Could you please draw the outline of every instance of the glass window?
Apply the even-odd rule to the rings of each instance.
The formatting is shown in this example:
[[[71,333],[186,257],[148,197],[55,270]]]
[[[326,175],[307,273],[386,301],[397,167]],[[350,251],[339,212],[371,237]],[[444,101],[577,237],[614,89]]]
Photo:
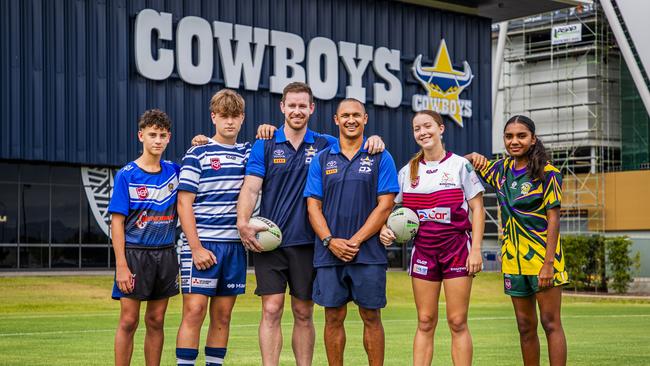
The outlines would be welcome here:
[[[23,184],[21,188],[21,208],[20,243],[49,243],[49,193],[50,187],[45,185]]]
[[[73,167],[51,166],[51,183],[56,184],[65,184],[82,185],[80,167]]]
[[[17,268],[17,247],[0,247],[0,268]]]
[[[111,250],[107,247],[82,247],[81,251],[82,267],[87,268],[106,268],[108,264],[109,250]]]
[[[79,247],[51,247],[51,268],[77,268],[79,265]]]
[[[25,164],[21,164],[20,169],[21,181],[25,183],[49,183],[50,175],[50,165],[39,165]]]
[[[78,186],[52,186],[52,209],[51,232],[51,242],[57,244],[79,244],[80,215],[80,192],[81,188]]]
[[[4,181],[17,182],[19,181],[18,167],[20,166],[18,164],[6,163],[2,162],[1,164],[0,162],[0,170],[2,173],[0,176],[0,181]]]
[[[19,185],[7,183],[5,184],[0,184],[0,243],[17,243],[17,238],[18,234],[17,230],[18,220],[18,199]]]
[[[86,196],[85,188],[82,187],[83,192],[81,194],[81,244],[108,244],[110,243],[108,235],[108,223],[104,222],[101,227],[96,220],[95,214],[100,215],[107,210],[108,204],[108,200],[100,201],[102,200],[95,200],[95,209],[91,208],[88,200]]]
[[[29,247],[22,246],[20,249],[20,268],[48,268],[49,264],[48,261],[49,251],[49,247]]]

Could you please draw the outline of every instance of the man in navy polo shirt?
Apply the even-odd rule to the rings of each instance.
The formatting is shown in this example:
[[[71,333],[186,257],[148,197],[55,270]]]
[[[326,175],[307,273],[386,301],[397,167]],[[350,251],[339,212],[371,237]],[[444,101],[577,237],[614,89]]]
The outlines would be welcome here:
[[[388,151],[372,156],[362,147],[365,141],[363,133],[368,117],[363,104],[355,99],[345,99],[339,105],[334,118],[341,135],[335,144],[321,152],[311,163],[305,191],[310,222],[316,234],[314,261],[316,276],[313,287],[313,300],[325,308],[325,328],[324,337],[329,365],[343,365],[343,355],[345,344],[344,322],[347,312],[347,302],[354,301],[359,307],[359,312],[364,324],[364,345],[370,365],[384,365],[384,335],[380,311],[386,304],[386,278],[387,256],[385,247],[379,242],[378,233],[391,211],[395,194],[399,192],[396,168],[392,157]]]
[[[245,179],[239,196],[237,214],[237,224],[244,246],[252,252],[257,283],[256,294],[262,297],[262,317],[259,330],[259,339],[263,365],[278,365],[282,344],[281,321],[287,284],[289,285],[294,323],[292,344],[297,366],[311,365],[313,354],[315,334],[313,322],[312,288],[314,275],[313,263],[314,233],[308,221],[305,201],[302,195],[307,177],[308,167],[318,152],[336,142],[336,138],[314,132],[308,128],[308,121],[315,108],[311,89],[306,83],[294,82],[284,88],[280,106],[285,118],[284,125],[277,130],[271,126],[262,126],[258,131],[261,136],[267,136],[275,131],[275,137],[268,140],[257,140],[253,146],[247,166]],[[260,189],[262,193],[260,215],[273,221],[282,229],[283,241],[278,249],[263,253],[255,235],[259,229],[249,224]],[[371,137],[368,142],[374,151],[381,152],[385,146],[379,137]]]

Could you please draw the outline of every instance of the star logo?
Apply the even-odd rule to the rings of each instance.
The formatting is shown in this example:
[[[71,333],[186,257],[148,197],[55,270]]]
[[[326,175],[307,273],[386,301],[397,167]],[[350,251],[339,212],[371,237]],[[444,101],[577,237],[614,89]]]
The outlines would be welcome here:
[[[422,110],[432,110],[448,116],[461,127],[463,127],[463,122],[462,117],[471,117],[471,101],[461,100],[458,98],[464,89],[470,85],[474,76],[467,61],[463,61],[463,70],[460,71],[453,68],[450,56],[444,39],[442,38],[433,66],[422,66],[422,55],[418,55],[413,64],[413,72],[415,77],[422,85],[427,90],[429,98],[415,98],[422,96],[415,95],[413,108],[417,111]]]

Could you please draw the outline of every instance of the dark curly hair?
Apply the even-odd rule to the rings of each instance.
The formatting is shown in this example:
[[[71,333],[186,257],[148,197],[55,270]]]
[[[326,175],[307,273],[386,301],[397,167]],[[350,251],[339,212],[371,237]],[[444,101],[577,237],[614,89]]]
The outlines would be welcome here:
[[[515,123],[519,123],[523,125],[531,132],[532,136],[536,138],[536,143],[531,146],[527,153],[528,160],[527,169],[527,173],[532,180],[539,179],[543,181],[545,179],[544,172],[544,168],[549,159],[546,149],[539,137],[536,136],[535,131],[536,131],[535,124],[530,118],[522,115],[515,115],[507,121],[504,127],[504,133],[508,125]]]
[[[138,121],[138,127],[140,131],[146,128],[151,126],[165,130],[171,132],[171,121],[166,113],[158,109],[151,109],[144,112],[140,117]]]

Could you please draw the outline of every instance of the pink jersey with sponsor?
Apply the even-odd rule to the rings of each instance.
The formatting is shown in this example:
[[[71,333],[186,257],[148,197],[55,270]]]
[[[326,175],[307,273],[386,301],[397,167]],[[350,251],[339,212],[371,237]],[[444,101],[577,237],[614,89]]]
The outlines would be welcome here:
[[[457,240],[467,240],[471,225],[469,218],[467,201],[485,190],[468,160],[448,151],[446,155],[441,161],[430,162],[420,161],[417,180],[411,181],[410,177],[410,168],[408,164],[401,169],[398,176],[400,187],[400,192],[394,200],[418,214],[420,222],[420,226],[413,245],[424,247],[435,248],[443,248],[448,245],[452,245]]]

